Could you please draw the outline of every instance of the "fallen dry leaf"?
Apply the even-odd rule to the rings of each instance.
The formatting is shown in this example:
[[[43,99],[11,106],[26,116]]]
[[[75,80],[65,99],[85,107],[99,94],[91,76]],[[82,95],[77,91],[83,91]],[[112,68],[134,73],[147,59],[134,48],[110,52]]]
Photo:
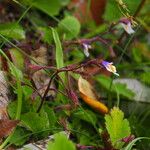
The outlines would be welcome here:
[[[108,1],[104,0],[91,0],[91,6],[90,11],[91,9],[92,16],[97,25],[100,25],[103,21],[103,14],[105,10],[106,2]]]
[[[86,80],[84,79],[80,76],[78,82],[78,89],[79,87],[80,94],[85,103],[87,104],[95,110],[104,114],[107,113],[108,113],[108,109],[107,106],[105,106],[102,102],[98,101],[96,96],[94,92],[93,93],[93,88],[91,84]]]
[[[38,91],[41,95],[42,97],[46,89],[49,82],[49,77],[45,72],[44,70],[40,70],[38,71],[37,71],[33,73],[32,74],[32,78],[36,87]],[[32,57],[34,57],[34,58],[39,65],[44,66],[48,65],[48,52],[46,47],[41,46],[39,49],[33,51],[32,53]],[[50,95],[54,96],[55,94],[55,92],[51,90],[50,90],[47,95],[50,96]],[[51,84],[53,85],[49,88],[54,88],[54,84]],[[31,69],[30,72],[31,70],[31,72],[35,70]]]
[[[8,119],[7,108],[5,105],[4,107],[0,107],[0,120],[3,119]]]
[[[95,25],[100,25],[103,21],[102,17],[105,9],[106,1],[107,0],[91,0],[90,4],[90,8],[88,5],[88,4],[87,0],[71,0],[69,6],[68,4],[68,9],[72,9],[73,11],[73,15],[82,23],[87,23],[92,20],[97,24]]]
[[[9,100],[8,97],[9,89],[8,91],[8,86],[7,82],[5,78],[6,75],[4,71],[0,71],[0,107],[4,107],[8,105]]]
[[[83,24],[88,22],[88,21],[92,20],[92,16],[91,11],[87,11],[88,6],[87,1],[81,0],[72,0],[68,6],[68,9],[73,10],[73,15],[81,22],[79,23],[83,23]]]
[[[2,139],[4,137],[8,136],[10,133],[11,135],[11,133],[15,127],[16,127],[19,122],[18,120],[10,120],[6,119],[8,120],[4,119],[1,119],[0,122],[0,139]]]

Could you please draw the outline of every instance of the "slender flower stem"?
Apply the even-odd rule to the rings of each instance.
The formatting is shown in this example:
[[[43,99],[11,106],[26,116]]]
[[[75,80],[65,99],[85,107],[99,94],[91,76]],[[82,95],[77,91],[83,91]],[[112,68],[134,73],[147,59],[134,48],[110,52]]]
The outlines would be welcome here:
[[[114,57],[115,57],[115,54],[112,47],[110,45],[110,40],[102,38],[101,36],[95,36],[95,37],[88,39],[81,39],[73,41],[66,41],[64,42],[64,46],[67,46],[75,44],[76,45],[82,45],[86,43],[89,45],[93,43],[94,42],[99,42],[103,44],[109,49],[110,53],[111,56]]]
[[[141,2],[135,12],[133,16],[135,18],[138,16],[146,1],[147,0],[141,0]],[[118,41],[119,41],[120,44],[124,38],[127,34],[126,35],[126,31],[124,31],[121,35]]]
[[[126,51],[132,40],[134,36],[133,34],[131,37],[125,46],[125,47],[122,52],[118,62],[118,65],[120,63]],[[147,0],[142,0],[137,9],[133,16],[134,16],[135,19],[140,12],[144,5],[146,1]],[[113,75],[109,88],[110,93],[109,91],[108,96],[109,98],[111,94],[112,83],[113,84],[114,77]],[[125,30],[121,35],[119,40],[118,40],[119,42],[120,44],[122,40],[126,34]],[[108,104],[110,108],[112,105],[112,101],[111,100],[107,101],[110,103]]]
[[[37,113],[40,112],[41,109],[44,103],[46,97],[49,91],[49,89],[53,80],[58,73],[58,71],[57,71],[55,72],[54,72],[50,79],[47,87],[43,96],[40,104],[37,110]]]
[[[17,107],[16,116],[16,120],[19,120],[20,118],[22,106],[22,101],[23,93],[22,89],[21,82],[17,74],[17,73],[16,71],[17,85],[17,95],[18,93],[17,98],[17,104],[18,102]]]
[[[146,1],[147,0],[142,0],[134,14],[133,17],[137,17],[144,5]]]

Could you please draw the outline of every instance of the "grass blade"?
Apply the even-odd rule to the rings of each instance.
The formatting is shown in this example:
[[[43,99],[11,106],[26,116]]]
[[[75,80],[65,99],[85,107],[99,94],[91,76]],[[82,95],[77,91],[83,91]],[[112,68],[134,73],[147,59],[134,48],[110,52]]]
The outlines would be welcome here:
[[[146,137],[140,137],[135,139],[130,143],[123,149],[121,150],[131,150],[133,146],[134,146],[137,141],[144,139],[150,140],[150,138]]]
[[[64,67],[63,54],[63,52],[61,44],[57,31],[53,28],[50,29],[52,29],[52,33],[56,48],[56,64],[57,68],[59,68]]]
[[[56,60],[56,66],[58,69],[64,67],[64,62],[63,57],[64,59],[63,52],[61,44],[57,31],[53,28],[51,28],[54,41],[56,48],[56,52],[55,56]],[[60,75],[64,82],[64,73],[61,73]]]

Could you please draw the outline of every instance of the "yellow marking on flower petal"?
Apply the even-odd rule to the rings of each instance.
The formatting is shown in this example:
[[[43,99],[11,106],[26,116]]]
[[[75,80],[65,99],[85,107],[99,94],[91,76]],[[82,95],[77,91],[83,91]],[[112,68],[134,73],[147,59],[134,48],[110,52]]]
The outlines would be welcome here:
[[[111,72],[116,73],[116,67],[111,64],[109,64],[106,69]]]

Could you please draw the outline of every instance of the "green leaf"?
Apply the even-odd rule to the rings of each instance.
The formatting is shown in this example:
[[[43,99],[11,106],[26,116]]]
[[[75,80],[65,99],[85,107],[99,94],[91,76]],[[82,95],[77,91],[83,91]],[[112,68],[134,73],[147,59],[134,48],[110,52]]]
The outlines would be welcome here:
[[[59,0],[60,4],[63,6],[65,6],[69,4],[70,0]]]
[[[77,136],[80,144],[83,145],[87,145],[94,144],[90,141],[92,140],[89,138],[91,136],[88,131],[88,128],[87,130],[83,129],[80,129],[83,131],[78,131],[82,133],[83,134],[80,134]]]
[[[14,63],[9,62],[9,68],[12,76],[13,74],[14,78],[15,76],[17,80],[19,80],[23,79],[23,75],[21,70],[19,69],[14,65],[12,64]]]
[[[33,112],[29,112],[27,113],[26,113],[21,116],[21,120],[22,124],[30,130],[35,133],[36,132],[45,130],[49,128],[49,122],[47,114],[48,113],[42,112],[42,114],[40,114]]]
[[[60,0],[24,0],[25,3],[29,5],[31,5],[42,11],[50,16],[57,15],[59,12],[62,6],[61,5]]]
[[[31,18],[29,19],[33,22],[31,23],[34,24],[37,28],[40,27],[47,27],[47,22],[44,18],[43,20],[43,16],[41,16],[41,14],[37,11],[30,11],[32,12],[28,12],[28,16],[26,16]]]
[[[24,96],[26,100],[30,98],[31,98],[31,96],[33,93],[33,89],[27,85],[24,85],[22,88]]]
[[[141,1],[142,0],[131,0],[133,1],[129,0],[124,0],[124,2],[125,2],[127,6],[130,11],[131,14],[133,15],[137,9]]]
[[[25,39],[25,33],[23,29],[20,25],[15,22],[11,23],[8,23],[0,24],[0,34],[6,37],[19,40],[24,39]]]
[[[92,111],[88,110],[86,110],[82,111],[84,110],[79,110],[73,114],[74,119],[75,118],[78,118],[87,122],[91,124],[95,127],[97,122],[97,118],[96,116]]]
[[[141,81],[148,85],[150,85],[150,72],[145,72],[141,74],[140,77]]]
[[[56,65],[58,69],[64,67],[64,62],[63,58],[64,60],[63,52],[61,44],[57,31],[53,28],[50,29],[52,29],[52,33],[56,48],[56,55],[55,53],[56,57],[55,55],[56,61]],[[66,74],[62,73],[60,75],[63,80],[65,80],[65,75]]]
[[[16,76],[16,78],[18,82],[20,78],[20,81],[23,77],[23,75],[21,71],[11,62],[7,56],[3,51],[4,50],[0,49],[0,52],[2,56],[6,59],[9,64],[9,68],[11,73],[15,78]]]
[[[59,22],[58,26],[58,30],[61,34],[65,34],[66,39],[70,40],[68,39],[72,39],[76,37],[77,37],[78,33],[79,35],[80,29],[80,25],[79,21],[74,17],[72,16],[68,16],[66,17],[62,20]]]
[[[39,27],[40,32],[42,32],[42,40],[46,43],[50,44],[52,41],[53,37],[52,36],[52,32],[50,28],[46,27]]]
[[[48,144],[48,146],[47,150],[76,150],[75,145],[72,141],[68,140],[65,134],[63,133],[59,133],[55,134],[54,138],[54,142],[50,141]]]
[[[107,3],[104,15],[105,20],[114,21],[115,21],[121,17],[121,14],[119,9],[117,5],[115,0],[109,0]]]
[[[13,63],[18,69],[23,70],[24,68],[24,57],[22,53],[16,49],[14,48],[13,48],[9,50]]]
[[[104,16],[104,19],[110,21],[117,21],[122,17],[124,17],[121,12],[116,1],[117,0],[109,0],[107,3]],[[129,0],[123,0],[123,1],[126,5],[129,10],[130,10],[130,14],[133,15],[137,8],[141,0],[131,0],[133,1]]]
[[[131,90],[127,89],[126,84],[119,83],[115,83],[114,86],[114,92],[115,92],[121,95],[130,99],[132,99],[134,95],[134,94]]]
[[[84,121],[77,119],[79,118],[71,118],[72,122],[70,125],[71,130],[73,130],[77,133],[75,133],[77,139],[76,141],[82,145],[91,145],[95,146],[94,145],[96,146],[98,144],[99,140],[99,134],[94,134],[96,133],[94,132],[99,130],[95,128],[95,129],[91,127],[91,125],[86,122],[82,122]]]
[[[12,144],[17,145],[15,146],[20,146],[24,144],[27,140],[29,136],[27,136],[28,132],[23,129],[24,128],[17,127],[14,132],[9,142]]]
[[[83,52],[82,53],[79,49],[75,49],[71,51],[70,51],[68,55],[67,56],[67,60],[69,61],[65,62],[65,65],[73,64],[82,62],[84,60],[85,56]]]
[[[127,88],[126,84],[118,83],[112,83],[111,90],[113,92],[123,96],[127,98],[132,99],[134,95],[134,93],[130,90]],[[110,90],[110,86],[112,81],[110,80],[112,79],[103,75],[100,75],[96,77],[96,79],[102,86],[108,90]]]
[[[15,119],[16,114],[17,102],[18,101],[14,101],[10,103],[9,104],[7,110],[9,115],[11,119]]]
[[[47,113],[49,121],[50,127],[55,127],[55,125],[57,122],[57,118],[54,112],[54,110],[46,105],[45,107],[44,105],[44,111]]]
[[[135,46],[132,50],[133,60],[134,58],[135,62],[139,63],[142,62],[142,56],[141,49],[136,47]]]
[[[61,68],[64,67],[63,54],[63,52],[61,44],[57,31],[53,28],[50,29],[52,29],[52,33],[56,48],[56,64],[57,68]]]
[[[9,103],[7,109],[9,115],[11,119],[15,119],[16,113],[17,109],[16,111],[17,105],[17,101],[13,101]],[[21,113],[25,113],[29,111],[30,109],[29,101],[26,100],[28,99],[24,100],[23,99],[22,104],[23,106],[21,110]]]
[[[121,140],[121,139],[126,137],[130,135],[131,133],[129,123],[127,119],[124,119],[124,113],[116,107],[114,107],[111,111],[109,115],[105,115],[105,122],[106,128],[110,136],[110,139],[114,148],[118,149],[123,148],[121,147],[125,144],[119,140]]]

